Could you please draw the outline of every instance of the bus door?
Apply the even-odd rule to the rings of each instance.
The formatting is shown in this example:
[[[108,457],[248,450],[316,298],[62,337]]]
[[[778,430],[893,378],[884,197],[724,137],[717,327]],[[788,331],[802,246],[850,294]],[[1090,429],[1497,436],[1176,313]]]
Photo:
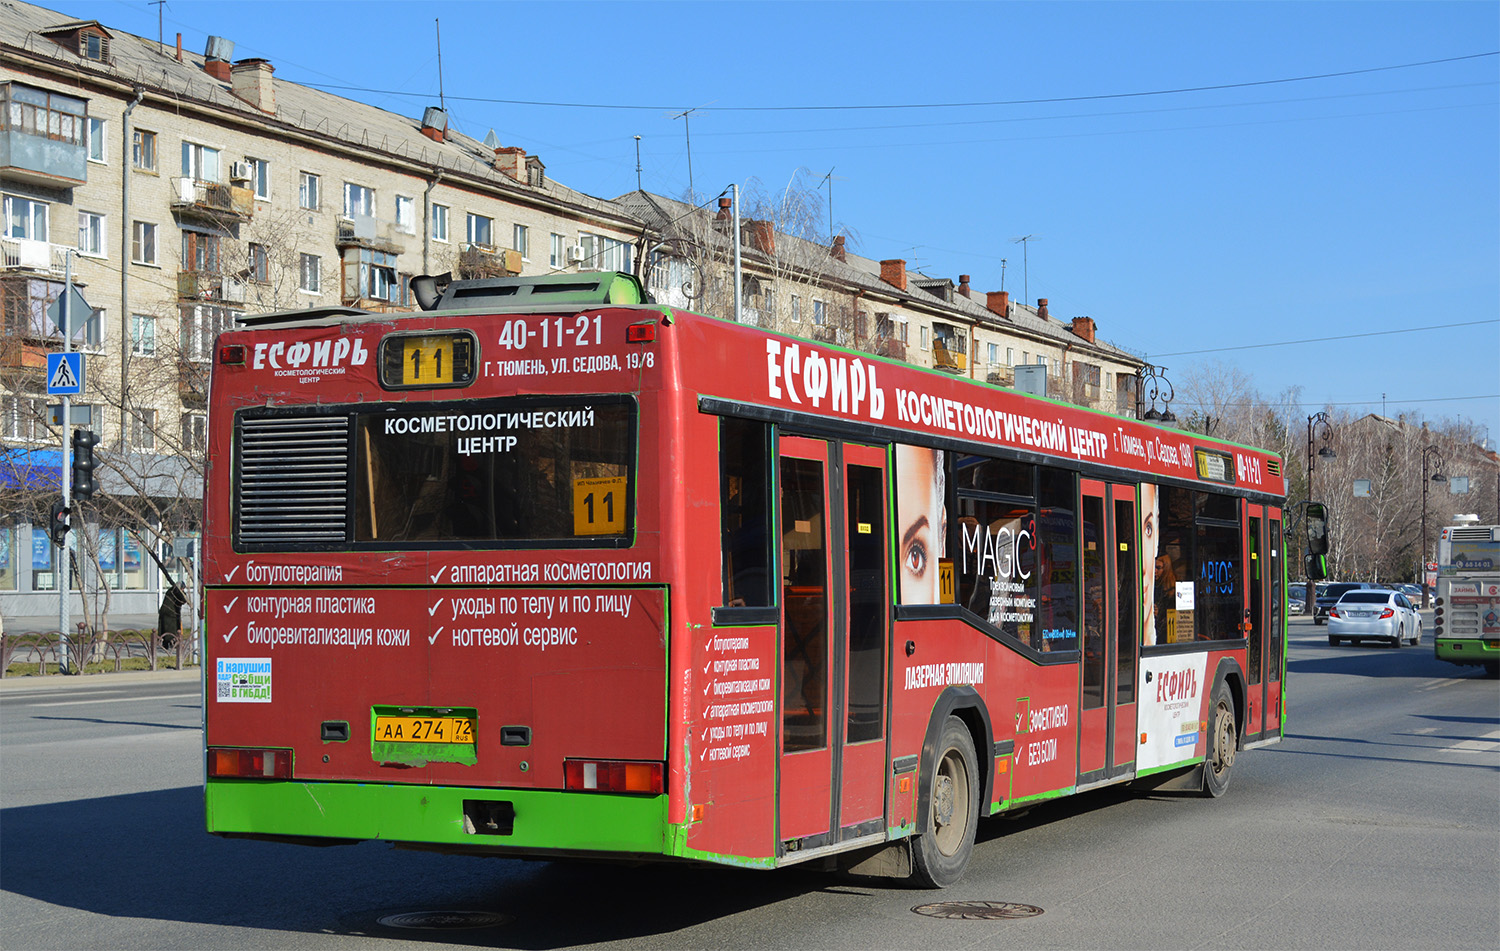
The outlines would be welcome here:
[[[1083,646],[1080,695],[1078,784],[1096,782],[1131,771],[1135,759],[1136,677],[1141,609],[1139,598],[1141,587],[1136,541],[1136,487],[1085,480],[1081,480],[1081,537],[1083,598],[1082,613]]]
[[[828,845],[884,828],[886,645],[888,641],[885,451],[798,437],[780,438],[778,532],[781,539],[782,633],[778,662],[780,684],[779,843],[782,851]]]
[[[1267,510],[1261,505],[1247,503],[1244,530],[1247,576],[1244,627],[1247,640],[1246,669],[1248,688],[1245,740],[1251,742],[1264,738],[1265,730],[1279,728],[1279,693],[1281,669],[1281,571],[1279,510]]]

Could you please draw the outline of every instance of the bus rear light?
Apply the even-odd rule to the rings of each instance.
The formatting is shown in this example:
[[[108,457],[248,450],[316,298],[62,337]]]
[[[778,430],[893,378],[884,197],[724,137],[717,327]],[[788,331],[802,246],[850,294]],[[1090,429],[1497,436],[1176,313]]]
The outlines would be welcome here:
[[[656,326],[654,321],[634,323],[626,326],[626,341],[633,344],[654,342],[656,338]]]
[[[663,792],[663,764],[659,762],[597,761],[568,759],[564,761],[564,788],[573,791],[586,791],[659,794]]]
[[[229,366],[244,366],[246,361],[246,346],[238,344],[225,344],[218,347],[218,364]]]
[[[292,750],[259,750],[209,747],[208,752],[208,775],[213,778],[281,779],[292,779]]]

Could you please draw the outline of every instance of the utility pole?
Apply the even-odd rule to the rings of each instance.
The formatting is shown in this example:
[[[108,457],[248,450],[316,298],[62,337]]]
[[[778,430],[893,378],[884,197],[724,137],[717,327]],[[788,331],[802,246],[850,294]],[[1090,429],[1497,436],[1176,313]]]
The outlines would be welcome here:
[[[634,135],[636,155],[637,188],[638,192],[642,190],[642,170],[640,149],[641,135]]]

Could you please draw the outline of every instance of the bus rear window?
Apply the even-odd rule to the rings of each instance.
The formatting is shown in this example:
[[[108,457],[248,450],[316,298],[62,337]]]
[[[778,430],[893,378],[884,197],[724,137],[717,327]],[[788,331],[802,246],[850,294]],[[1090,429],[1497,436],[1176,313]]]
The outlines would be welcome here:
[[[362,412],[356,415],[354,493],[356,542],[530,542],[602,544],[625,538],[633,523],[634,411],[626,402],[601,402],[598,398],[588,401],[486,401]]]

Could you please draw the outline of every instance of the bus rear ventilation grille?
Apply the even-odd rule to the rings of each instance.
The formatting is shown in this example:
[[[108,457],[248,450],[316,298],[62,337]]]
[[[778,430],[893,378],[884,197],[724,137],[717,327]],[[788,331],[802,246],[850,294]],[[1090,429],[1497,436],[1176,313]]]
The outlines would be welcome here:
[[[1280,476],[1282,471],[1282,466],[1280,460],[1276,459],[1267,459],[1267,469],[1269,474],[1275,476]]]
[[[238,543],[255,546],[346,541],[348,536],[349,416],[241,419],[236,479],[238,490],[235,530]]]

